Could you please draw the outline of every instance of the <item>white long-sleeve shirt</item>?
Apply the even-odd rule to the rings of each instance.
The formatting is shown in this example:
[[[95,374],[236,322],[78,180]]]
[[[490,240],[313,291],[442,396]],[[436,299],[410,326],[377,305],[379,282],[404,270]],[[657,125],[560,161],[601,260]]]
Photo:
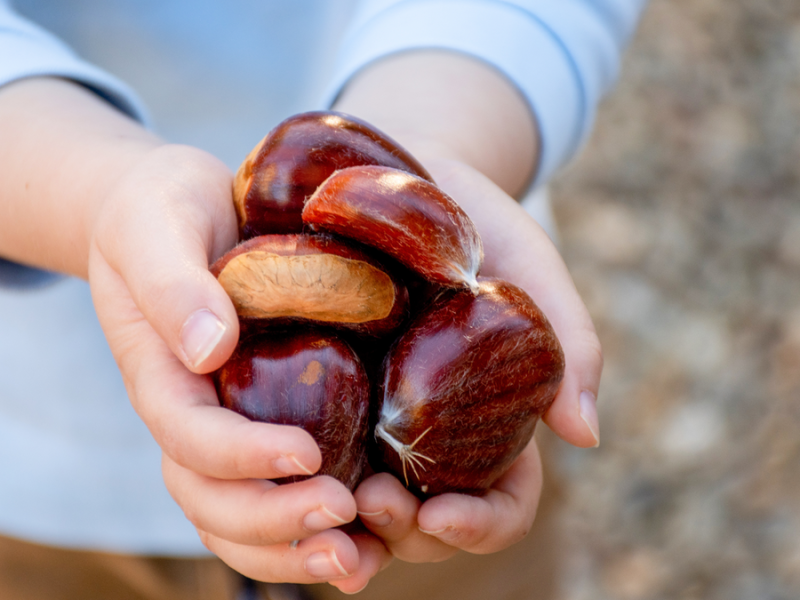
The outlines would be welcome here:
[[[589,132],[597,104],[616,78],[621,56],[646,0],[297,0],[291,2],[247,0],[18,0],[15,13],[7,0],[0,0],[0,86],[25,77],[59,76],[78,81],[172,141],[193,144],[221,157],[233,169],[268,130],[291,113],[328,106],[354,72],[389,54],[422,48],[444,48],[466,53],[493,65],[518,87],[538,120],[542,144],[538,181],[544,182],[573,156]],[[205,554],[194,530],[165,491],[160,472],[160,450],[130,406],[121,379],[94,314],[87,284],[71,278],[54,279],[0,260],[0,533],[61,546],[168,555]]]

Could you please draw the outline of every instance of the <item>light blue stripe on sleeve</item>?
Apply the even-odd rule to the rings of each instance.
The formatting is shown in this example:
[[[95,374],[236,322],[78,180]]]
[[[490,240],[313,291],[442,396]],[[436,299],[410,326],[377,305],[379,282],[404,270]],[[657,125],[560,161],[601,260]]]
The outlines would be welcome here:
[[[78,58],[69,48],[54,36],[13,12],[7,1],[0,1],[0,86],[22,79],[40,76],[53,76],[71,79],[87,87],[126,114],[146,124],[149,120],[144,106],[128,86],[111,75]],[[0,258],[0,288],[35,288],[57,281],[58,275],[14,263]]]
[[[55,36],[31,22],[21,17],[12,10],[7,1],[0,0],[0,86],[25,78],[41,76],[50,76],[67,78],[82,84],[102,97],[123,112],[145,124],[149,124],[149,117],[143,104],[129,86],[110,74],[81,59],[67,46]]]

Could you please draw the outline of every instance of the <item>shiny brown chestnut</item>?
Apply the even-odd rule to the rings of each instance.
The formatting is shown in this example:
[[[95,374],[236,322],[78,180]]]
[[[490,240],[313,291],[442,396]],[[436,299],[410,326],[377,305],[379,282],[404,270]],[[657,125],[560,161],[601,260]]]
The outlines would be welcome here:
[[[364,121],[341,113],[326,111],[302,113],[286,119],[271,131],[248,155],[237,171],[234,182],[234,203],[239,220],[240,240],[270,233],[296,233],[302,231],[301,213],[304,202],[324,180],[337,170],[357,165],[384,165],[403,170],[432,181],[431,177],[421,164],[396,142]]]
[[[466,290],[446,291],[413,320],[409,328],[394,344],[384,361],[381,400],[375,434],[378,455],[383,464],[413,491],[422,497],[451,492],[479,495],[486,492],[498,477],[506,471],[532,438],[536,424],[555,398],[564,372],[564,353],[549,322],[530,297],[520,288],[501,280],[480,278],[477,296]]]
[[[302,215],[303,221],[314,230],[331,232],[379,249],[429,281],[451,287],[467,286],[476,294],[478,289],[477,277],[483,258],[483,248],[476,227],[466,213],[448,196],[432,183],[409,173],[382,166],[357,166],[338,171],[329,177],[306,202]]]
[[[347,329],[369,336],[383,336],[395,330],[406,317],[408,302],[407,288],[390,274],[390,270],[370,255],[350,245],[327,236],[302,234],[276,235],[257,236],[237,246],[213,263],[211,270],[233,301],[241,321],[249,326],[282,325],[289,321],[310,321]]]
[[[366,464],[366,439],[368,428],[370,386],[361,362],[347,343],[332,335],[312,330],[277,331],[240,341],[233,355],[213,376],[221,405],[256,421],[302,427],[315,439],[321,450],[322,464],[317,474],[334,476],[351,490],[358,484]],[[309,477],[300,475],[275,480],[279,483],[298,481]]]

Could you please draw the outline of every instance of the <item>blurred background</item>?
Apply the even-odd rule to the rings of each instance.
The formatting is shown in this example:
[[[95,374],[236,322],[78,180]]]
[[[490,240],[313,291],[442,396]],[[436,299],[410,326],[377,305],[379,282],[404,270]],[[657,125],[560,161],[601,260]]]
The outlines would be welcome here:
[[[540,517],[524,551],[388,570],[366,589],[382,600],[433,597],[412,592],[416,583],[430,576],[438,589],[456,590],[461,598],[513,600],[794,600],[800,597],[800,4],[797,0],[652,0],[624,63],[619,84],[601,108],[593,135],[579,157],[554,183],[552,191],[564,257],[591,312],[605,350],[606,365],[599,403],[602,443],[598,450],[576,450],[553,438],[543,426],[539,431],[549,479]],[[66,36],[76,48],[132,83],[156,113],[156,125],[171,139],[213,148],[233,169],[266,131],[291,110],[308,107],[319,90],[301,90],[293,97],[268,83],[283,78],[282,61],[266,61],[264,78],[243,78],[235,43],[218,56],[229,67],[231,82],[210,84],[202,64],[191,67],[192,48],[209,42],[203,36],[175,42],[184,55],[132,36],[125,24],[141,13],[115,14],[115,3],[81,0],[63,4],[42,0],[18,2],[38,22]],[[187,15],[152,0],[145,7],[212,23],[227,16],[218,3],[198,2],[197,14]],[[305,38],[288,36],[299,27],[274,28],[274,35],[284,35],[288,54],[302,56]],[[285,23],[284,3],[263,4],[264,22]],[[330,2],[331,20],[347,17]],[[494,572],[491,582],[464,575]],[[231,115],[242,116],[240,130],[230,126]],[[346,597],[325,586],[328,597]]]
[[[561,481],[559,519],[565,547],[559,597],[565,600],[748,599],[800,599],[800,4],[795,0],[653,0],[626,58],[619,85],[600,110],[595,133],[577,161],[555,183],[553,193],[565,259],[592,314],[604,347],[606,363],[599,403],[602,443],[597,450],[575,450],[544,436],[552,470]]]

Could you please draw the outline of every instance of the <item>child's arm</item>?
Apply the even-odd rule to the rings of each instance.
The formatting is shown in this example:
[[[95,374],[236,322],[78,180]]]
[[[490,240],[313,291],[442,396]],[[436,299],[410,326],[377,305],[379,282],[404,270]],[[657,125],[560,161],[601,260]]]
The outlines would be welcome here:
[[[255,423],[219,406],[213,384],[203,375],[220,366],[232,351],[238,336],[237,318],[230,300],[208,270],[208,263],[236,242],[236,222],[231,199],[231,172],[216,159],[194,148],[166,144],[83,88],[58,79],[27,79],[0,89],[0,165],[0,255],[15,261],[89,278],[97,313],[122,374],[132,403],[164,452],[163,471],[168,488],[210,548],[236,569],[261,580],[315,582],[341,578],[359,571],[367,580],[387,555],[376,539],[355,541],[333,527],[356,517],[355,500],[342,484],[326,476],[297,485],[277,487],[266,479],[317,470],[321,454],[310,436],[300,429]],[[303,540],[292,550],[289,542]]]

